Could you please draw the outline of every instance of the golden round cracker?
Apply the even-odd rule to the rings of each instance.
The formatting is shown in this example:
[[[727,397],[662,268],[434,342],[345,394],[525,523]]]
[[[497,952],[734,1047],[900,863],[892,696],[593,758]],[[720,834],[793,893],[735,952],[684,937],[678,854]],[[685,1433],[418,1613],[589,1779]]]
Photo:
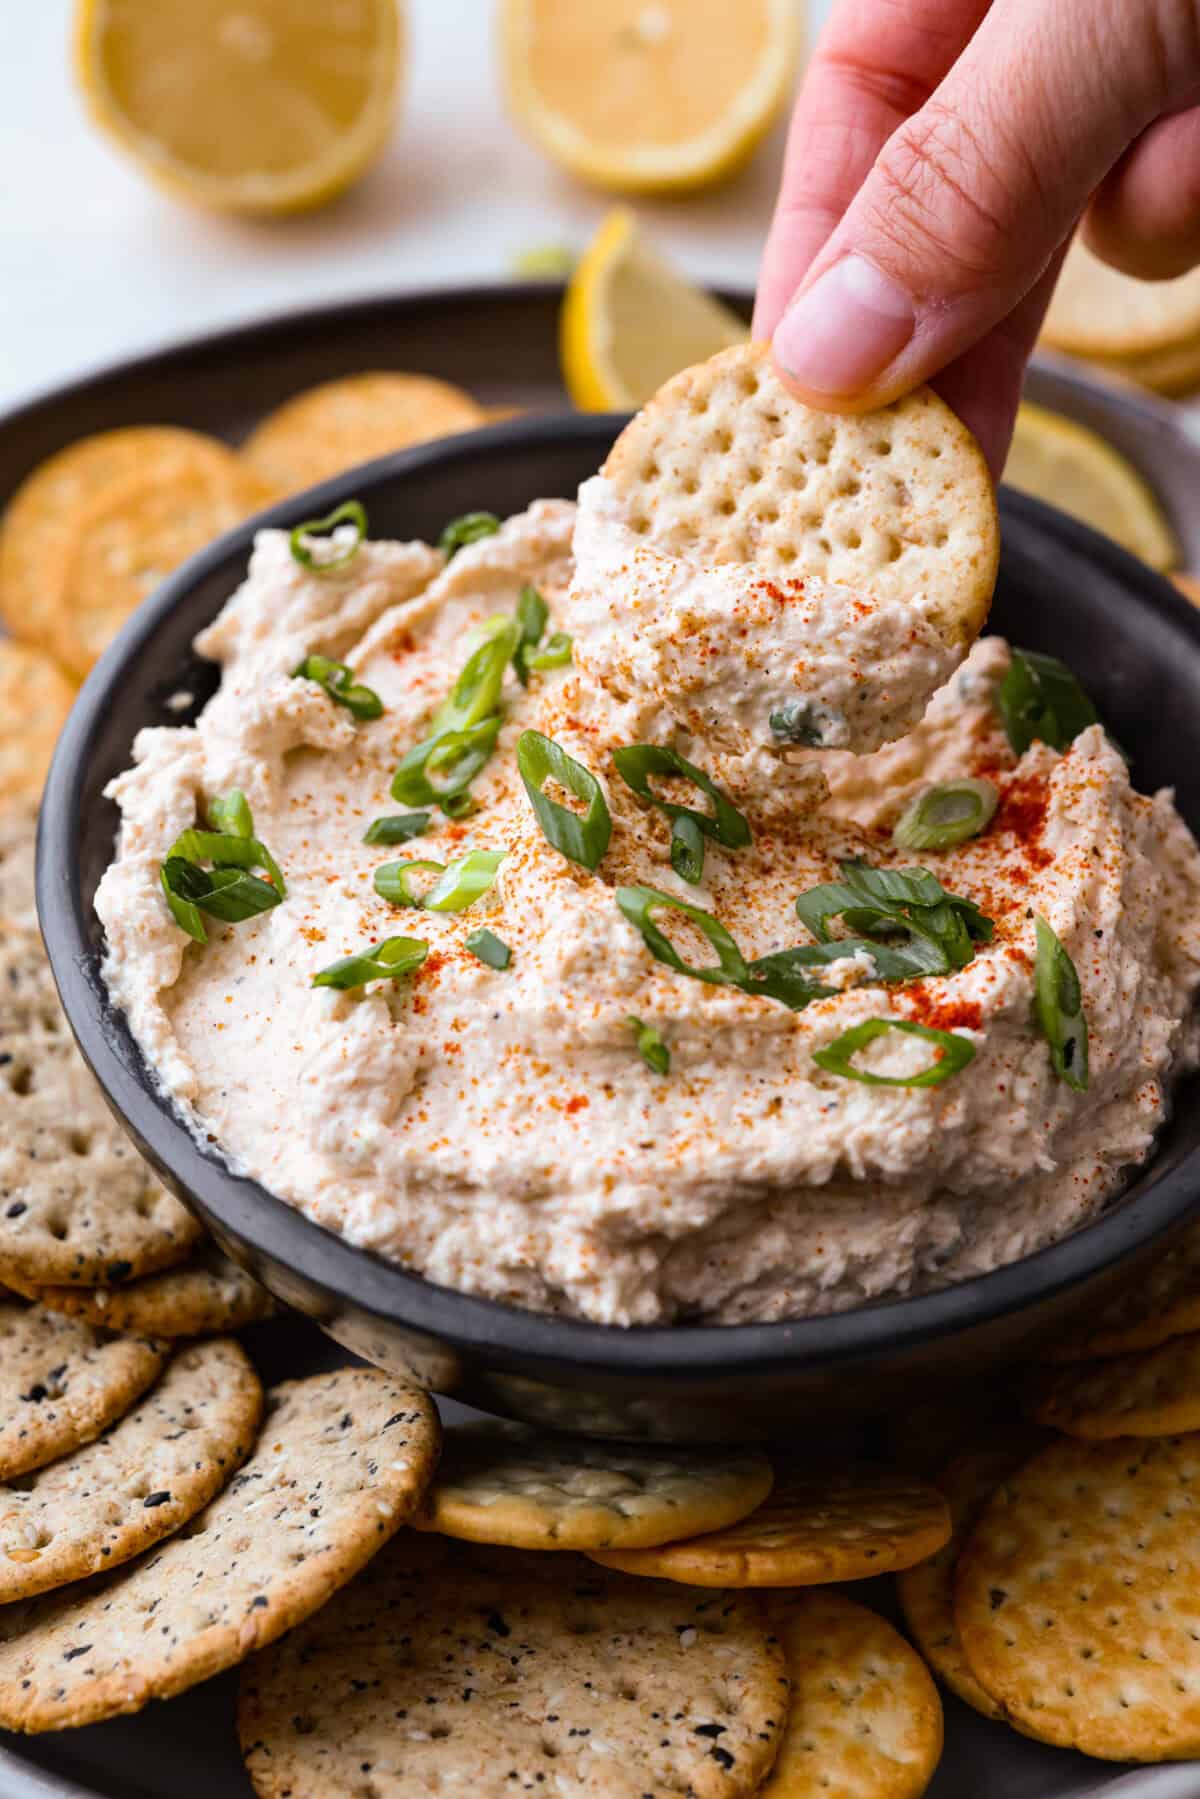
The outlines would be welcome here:
[[[224,1486],[253,1447],[262,1409],[262,1387],[243,1349],[229,1338],[181,1349],[146,1396],[99,1438],[10,1487],[0,1487],[0,1605],[30,1597],[124,1562],[182,1526]]]
[[[607,1573],[578,1558],[469,1547],[403,1532],[369,1571],[306,1625],[245,1668],[238,1728],[249,1776],[262,1799],[337,1799],[359,1791],[366,1769],[374,1799],[406,1799],[417,1792],[569,1792],[618,1799],[689,1793],[697,1799],[741,1799],[756,1792],[774,1760],[788,1702],[782,1656],[752,1602],[736,1594],[657,1588]]]
[[[69,1033],[40,941],[22,932],[0,934],[0,1133],[0,1281],[23,1291],[43,1285],[114,1285],[182,1261],[203,1232],[193,1217],[157,1180],[114,1118]]]
[[[744,563],[783,578],[811,577],[856,588],[878,600],[925,598],[935,627],[955,648],[967,645],[983,627],[998,570],[999,530],[994,487],[981,451],[966,427],[936,395],[924,388],[878,413],[852,415],[815,412],[789,395],[774,370],[767,345],[734,346],[671,379],[620,434],[603,468],[624,503],[633,529],[652,547],[709,564]]]
[[[114,1336],[17,1301],[0,1302],[0,1479],[7,1480],[39,1467],[90,1442],[125,1411],[152,1382],[168,1357],[168,1345],[147,1339]]]
[[[50,1287],[32,1291],[31,1296],[53,1311],[112,1329],[167,1338],[202,1336],[237,1330],[272,1315],[276,1307],[269,1293],[255,1279],[219,1252],[214,1244],[206,1243],[190,1261],[118,1288]]]
[[[346,1368],[277,1387],[270,1393],[258,1447],[226,1487],[181,1532],[134,1562],[81,1586],[0,1607],[0,1728],[31,1732],[77,1726],[140,1710],[153,1698],[170,1697],[243,1659],[304,1619],[365,1565],[413,1510],[436,1462],[439,1434],[436,1412],[427,1398],[374,1369]]]
[[[772,1614],[791,1682],[791,1704],[775,1767],[761,1791],[761,1799],[911,1799],[924,1793],[939,1763],[943,1744],[942,1706],[935,1686],[919,1656],[891,1625],[866,1607],[838,1593],[813,1591],[798,1595]]]
[[[997,1428],[982,1444],[957,1454],[936,1479],[950,1507],[954,1535],[934,1555],[897,1575],[897,1593],[909,1628],[921,1652],[940,1680],[976,1711],[993,1718],[1002,1716],[1001,1709],[974,1677],[963,1653],[954,1616],[954,1573],[963,1544],[1000,1482],[1045,1446],[1047,1439],[1043,1432],[1018,1426]]]
[[[74,701],[77,687],[56,663],[38,648],[12,640],[0,640],[0,756],[0,806],[19,806],[38,803],[57,738]]]
[[[1108,266],[1077,236],[1070,247],[1043,325],[1042,341],[1053,347],[1080,356],[1135,360],[1200,342],[1200,268],[1169,281],[1143,281]]]
[[[719,1531],[650,1549],[594,1552],[594,1558],[603,1565],[639,1575],[706,1586],[779,1587],[818,1585],[880,1574],[908,1566],[937,1551],[950,1536],[950,1514],[943,1496],[921,1481],[887,1469],[854,1467],[777,1472],[776,1485],[763,1505],[740,1522]]]
[[[1200,1333],[1174,1337],[1152,1350],[1061,1367],[1034,1377],[1026,1401],[1026,1411],[1038,1422],[1080,1439],[1099,1440],[1121,1437],[1150,1437],[1200,1430]]]
[[[34,864],[37,824],[37,809],[31,804],[19,804],[0,810],[0,933],[17,932],[37,933],[38,927],[34,882]]]
[[[1200,1586],[1200,1435],[1091,1444],[1061,1438],[1001,1484],[963,1548],[957,1573],[955,1613],[963,1649],[972,1672],[1018,1727],[1038,1739],[1104,1759],[1163,1760],[1200,1755],[1200,1633],[1196,1625],[1196,1594]]]
[[[272,500],[274,491],[251,471],[234,462],[222,469],[199,461],[161,469],[153,467],[107,487],[82,506],[47,571],[49,638],[59,661],[83,678],[127,619],[162,580],[190,556]]]
[[[1098,365],[1112,375],[1148,388],[1164,396],[1185,396],[1194,393],[1200,385],[1200,337],[1191,340],[1141,354],[1118,357],[1091,356],[1088,360]]]
[[[50,622],[55,609],[46,578],[74,530],[80,513],[105,489],[151,471],[165,472],[178,467],[206,467],[219,476],[238,466],[234,453],[218,440],[190,430],[163,426],[140,426],[104,432],[78,440],[39,465],[14,494],[0,522],[0,615],[15,635],[51,647]]]
[[[1188,1227],[1149,1269],[1140,1269],[1127,1288],[1075,1332],[1056,1341],[1039,1352],[1049,1362],[1073,1362],[1153,1348],[1175,1336],[1200,1330],[1200,1224]]]
[[[721,1528],[746,1516],[766,1499],[774,1480],[771,1465],[762,1454],[659,1449],[648,1445],[624,1445],[577,1438],[544,1437],[518,1427],[473,1426],[448,1433],[437,1475],[414,1522],[417,1528],[475,1542],[540,1550],[574,1550],[646,1547]]]
[[[297,491],[316,484],[358,464],[421,442],[473,429],[487,421],[488,414],[467,393],[449,383],[428,376],[391,371],[373,371],[334,380],[306,390],[276,409],[257,427],[243,447],[246,458],[264,478],[284,492]]]

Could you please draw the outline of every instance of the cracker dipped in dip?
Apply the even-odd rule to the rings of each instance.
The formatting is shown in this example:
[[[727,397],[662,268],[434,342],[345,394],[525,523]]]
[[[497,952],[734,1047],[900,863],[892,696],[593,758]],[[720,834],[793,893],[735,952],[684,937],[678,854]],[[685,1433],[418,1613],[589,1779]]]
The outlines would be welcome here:
[[[864,421],[812,415],[782,395],[753,351],[734,351],[667,389],[627,431],[581,505],[545,500],[509,521],[461,520],[442,548],[366,541],[358,514],[329,529],[258,535],[247,580],[197,646],[222,667],[221,687],[195,725],[144,730],[111,790],[123,814],[118,851],[95,900],[107,933],[106,980],[149,1060],[198,1133],[317,1222],[442,1284],[611,1324],[787,1319],[947,1284],[1024,1256],[1092,1218],[1151,1149],[1176,1076],[1196,1062],[1195,996],[1200,978],[1200,853],[1166,793],[1144,798],[1069,670],[977,635],[995,571],[995,504],[973,444],[927,394]],[[687,438],[698,397],[733,449]],[[724,423],[731,383],[759,424]],[[817,505],[816,527],[787,508]]]

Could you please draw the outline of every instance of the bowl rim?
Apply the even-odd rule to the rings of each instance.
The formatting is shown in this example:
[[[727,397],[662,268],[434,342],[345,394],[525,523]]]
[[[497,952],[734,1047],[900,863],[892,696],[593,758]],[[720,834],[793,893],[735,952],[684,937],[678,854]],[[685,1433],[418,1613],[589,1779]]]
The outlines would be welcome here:
[[[1178,1227],[1200,1198],[1194,1151],[1155,1177],[1150,1159],[1145,1187],[1062,1239],[1018,1260],[938,1290],[871,1301],[840,1312],[771,1322],[739,1324],[608,1325],[520,1307],[437,1284],[323,1227],[196,1140],[106,994],[88,930],[74,848],[81,814],[82,778],[102,722],[120,700],[126,666],[141,653],[166,617],[202,581],[248,555],[256,530],[293,526],[382,485],[420,480],[425,471],[508,451],[613,437],[627,414],[528,415],[379,458],[272,505],[219,538],[175,571],[132,616],[88,677],[60,736],[45,787],[38,832],[36,881],[39,920],[62,1004],[82,1053],[122,1123],[155,1166],[254,1263],[278,1262],[324,1295],[333,1311],[345,1306],[501,1365],[584,1371],[620,1378],[644,1373],[666,1380],[866,1361],[1039,1307]],[[1108,539],[1027,495],[1003,490],[1003,511],[1109,568],[1148,606],[1200,641],[1200,614],[1167,582]]]

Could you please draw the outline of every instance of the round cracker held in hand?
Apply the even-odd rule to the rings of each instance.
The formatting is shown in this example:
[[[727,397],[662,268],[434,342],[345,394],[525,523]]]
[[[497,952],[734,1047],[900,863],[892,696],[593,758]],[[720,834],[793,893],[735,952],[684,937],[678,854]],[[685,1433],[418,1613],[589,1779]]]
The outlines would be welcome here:
[[[5,996],[0,1028],[0,1281],[25,1292],[44,1285],[114,1285],[183,1260],[203,1232],[187,1210],[160,1184],[111,1115],[67,1028],[44,952],[35,938],[15,932],[0,934],[0,988]]]
[[[1200,1429],[1200,1333],[1175,1337],[1152,1350],[1057,1368],[1035,1377],[1026,1408],[1036,1421],[1080,1439],[1101,1440],[1122,1437],[1154,1437]]]
[[[788,1719],[775,1768],[760,1794],[765,1799],[920,1799],[937,1767],[943,1744],[942,1708],[935,1686],[919,1656],[889,1623],[866,1607],[838,1593],[808,1592],[783,1603],[774,1621],[783,1648],[792,1689]]]
[[[735,1594],[656,1588],[608,1574],[577,1558],[471,1548],[405,1532],[395,1539],[371,1570],[306,1625],[249,1665],[243,1675],[238,1727],[248,1771],[261,1799],[337,1799],[360,1790],[367,1776],[375,1799],[407,1799],[415,1793],[568,1793],[613,1799],[687,1793],[698,1799],[742,1799],[756,1792],[773,1762],[788,1703],[782,1657],[754,1606]]]
[[[950,1515],[944,1498],[925,1483],[891,1470],[852,1466],[841,1470],[798,1470],[777,1474],[776,1485],[763,1505],[740,1522],[725,1529],[652,1549],[594,1552],[597,1562],[635,1574],[704,1586],[781,1587],[818,1585],[878,1575],[908,1566],[935,1552],[950,1538]]]
[[[705,564],[750,563],[767,575],[842,584],[880,600],[924,598],[946,643],[961,649],[977,637],[986,617],[998,569],[999,529],[993,483],[978,444],[954,413],[929,389],[921,389],[884,410],[859,416],[816,412],[789,395],[774,370],[766,345],[734,346],[670,380],[621,433],[603,468],[647,546]]]
[[[774,1478],[769,1462],[762,1455],[660,1450],[652,1447],[546,1437],[518,1428],[477,1426],[449,1433],[438,1472],[415,1524],[419,1528],[470,1541],[540,1550],[639,1548],[721,1528],[746,1516],[768,1496]]]
[[[274,411],[258,426],[244,446],[244,454],[261,475],[285,493],[304,489],[355,465],[420,442],[477,428],[488,421],[488,414],[463,390],[430,376],[378,370],[347,377],[308,389]]]
[[[34,647],[11,640],[0,640],[0,718],[4,722],[0,737],[0,806],[36,804],[40,797],[57,738],[75,699],[76,686],[50,657]]]
[[[218,1492],[250,1453],[262,1411],[262,1387],[244,1351],[230,1338],[182,1349],[150,1392],[100,1438],[11,1487],[0,1487],[0,1606],[116,1566],[177,1530]]]
[[[413,1510],[436,1462],[439,1434],[436,1414],[429,1400],[374,1369],[346,1369],[281,1386],[271,1392],[257,1449],[226,1488],[173,1539],[99,1580],[0,1609],[0,1728],[31,1732],[77,1726],[142,1709],[152,1698],[172,1696],[232,1665],[309,1616],[364,1565]]]
[[[1200,1755],[1200,1636],[1196,1624],[1196,1595],[1200,1585],[1200,1434],[1181,1437],[1091,1444],[1063,1439],[1045,1450],[1002,1484],[964,1547],[957,1575],[956,1621],[972,1672],[1018,1727],[1041,1740],[1105,1759],[1164,1760]]]
[[[239,1329],[274,1314],[274,1302],[266,1289],[209,1243],[186,1263],[117,1288],[50,1287],[32,1293],[45,1307],[99,1326],[167,1338],[211,1335]]]
[[[158,1374],[168,1354],[167,1345],[130,1337],[119,1337],[18,1302],[0,1303],[0,1479],[9,1479],[54,1460],[95,1439],[111,1422],[122,1416]]]

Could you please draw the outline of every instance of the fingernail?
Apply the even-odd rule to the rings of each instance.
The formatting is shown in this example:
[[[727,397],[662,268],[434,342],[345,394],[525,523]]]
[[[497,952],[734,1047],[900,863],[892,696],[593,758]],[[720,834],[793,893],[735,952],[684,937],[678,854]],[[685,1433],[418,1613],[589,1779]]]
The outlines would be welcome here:
[[[879,269],[860,255],[848,255],[825,271],[809,289],[793,302],[776,328],[772,342],[774,356],[782,371],[807,390],[839,397],[855,394],[874,383],[909,342],[915,327],[915,313],[911,297]]]

